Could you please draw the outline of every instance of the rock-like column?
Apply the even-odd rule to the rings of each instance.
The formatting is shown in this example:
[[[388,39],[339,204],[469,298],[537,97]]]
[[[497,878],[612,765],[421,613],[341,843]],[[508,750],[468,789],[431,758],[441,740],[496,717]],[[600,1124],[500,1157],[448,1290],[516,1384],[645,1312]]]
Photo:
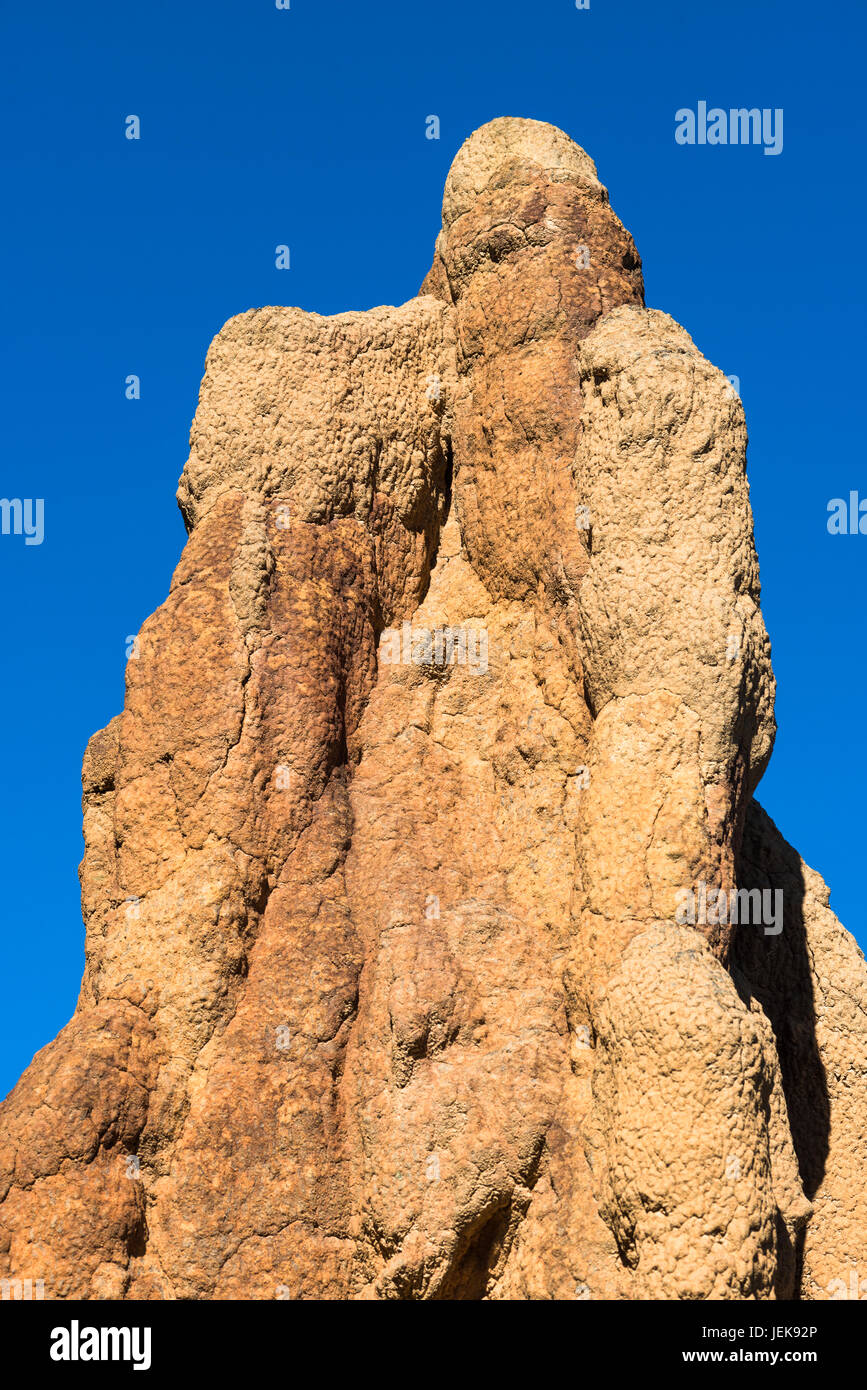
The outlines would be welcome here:
[[[81,894],[88,928],[86,972],[75,1020],[39,1058],[6,1103],[2,1160],[11,1190],[1,1214],[10,1268],[42,1268],[53,1297],[277,1297],[277,1290],[335,1296],[348,1291],[351,1213],[337,1085],[362,962],[341,872],[352,829],[346,792],[351,743],[376,671],[376,642],[382,622],[399,619],[426,587],[445,505],[446,466],[438,401],[427,389],[428,374],[447,371],[443,309],[429,298],[397,310],[324,318],[287,309],[249,313],[229,322],[211,348],[178,499],[192,531],[165,603],[143,627],[130,657],[124,713],[92,741],[85,760],[85,841]],[[75,1193],[75,1234],[58,1232],[52,1213],[67,1191]],[[32,1139],[33,1116],[50,1116],[45,1141]]]
[[[594,720],[582,777],[574,905],[575,929],[567,978],[571,1027],[595,1039],[596,1153],[601,1204],[623,1257],[653,1296],[767,1296],[775,1286],[778,1208],[788,1215],[792,1232],[806,1212],[783,1122],[769,1141],[769,1089],[780,1099],[773,1047],[697,934],[673,926],[679,893],[702,881],[730,893],[745,804],[770,754],[773,725],[769,646],[758,608],[758,578],[744,466],[746,436],[740,402],[672,320],[642,308],[637,257],[584,153],[536,123],[502,121],[476,133],[457,157],[447,184],[438,256],[455,312],[458,382],[454,411],[455,498],[468,557],[495,598],[521,600],[546,614]],[[707,977],[693,1048],[681,1046],[694,1001],[685,976]],[[709,945],[725,962],[727,927],[708,927]],[[693,1221],[695,1188],[704,1181],[716,1194]],[[773,1172],[768,1147],[778,1141],[785,1151]],[[725,1005],[707,1012],[722,990]],[[719,1084],[700,1084],[709,1070]]]
[[[569,979],[576,1019],[585,1014],[596,1044],[592,1135],[603,1208],[622,1253],[651,1297],[789,1297],[795,1268],[785,1255],[810,1209],[799,1185],[772,1036],[765,1020],[746,1011],[725,970],[731,931],[728,912],[746,803],[770,755],[774,730],[769,644],[758,607],[759,587],[745,472],[746,434],[741,406],[724,377],[702,358],[684,331],[659,312],[625,307],[605,317],[579,347],[584,407],[577,483],[589,512],[588,563],[578,601],[585,688],[594,720],[579,835],[580,915]],[[685,927],[678,907],[701,894],[717,908]]]

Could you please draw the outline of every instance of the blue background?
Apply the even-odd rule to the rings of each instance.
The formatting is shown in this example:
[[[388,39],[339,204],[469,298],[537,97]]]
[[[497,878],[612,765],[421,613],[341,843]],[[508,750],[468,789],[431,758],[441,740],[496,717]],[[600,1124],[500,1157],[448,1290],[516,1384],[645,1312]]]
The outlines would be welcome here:
[[[2,948],[0,1095],[73,1012],[84,958],[76,869],[81,856],[80,763],[87,738],[121,708],[127,639],[164,597],[185,536],[174,498],[209,341],[228,317],[255,305],[292,304],[327,313],[407,300],[430,266],[444,176],[459,145],[474,128],[498,114],[529,116],[558,124],[589,151],[643,257],[648,304],[671,312],[715,364],[739,378],[750,431],[749,465],[767,623],[779,685],[777,747],[759,796],[784,833],[833,886],[831,904],[863,943],[861,692],[865,674],[864,537],[828,535],[827,500],[867,486],[861,423],[864,361],[864,8],[862,4],[597,0],[580,12],[572,0],[296,1],[283,12],[271,0],[27,5],[19,0],[0,21],[4,410],[0,496],[45,498],[45,543],[25,548],[22,537],[0,537],[3,588]],[[784,150],[775,158],[754,147],[680,147],[674,142],[675,110],[697,105],[784,107]],[[140,401],[125,400],[125,377],[134,372],[143,382]],[[291,246],[291,271],[274,268],[277,244]],[[125,139],[126,115],[141,117],[142,140]],[[427,115],[441,117],[441,140],[425,139]]]

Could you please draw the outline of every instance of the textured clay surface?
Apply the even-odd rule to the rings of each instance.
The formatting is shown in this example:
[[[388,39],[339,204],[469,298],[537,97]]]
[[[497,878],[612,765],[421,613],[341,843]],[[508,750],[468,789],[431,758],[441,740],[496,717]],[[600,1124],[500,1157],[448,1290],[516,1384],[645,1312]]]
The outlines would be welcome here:
[[[554,127],[506,117],[480,129],[461,148],[448,179],[433,265],[418,297],[404,306],[329,317],[278,307],[233,318],[212,343],[178,496],[190,536],[164,605],[146,622],[129,663],[124,711],[90,741],[84,762],[86,970],[74,1019],[37,1057],[2,1107],[0,1138],[0,1274],[43,1281],[54,1299],[771,1299],[857,1297],[867,1224],[867,966],[828,906],[828,892],[752,799],[774,743],[774,690],[746,480],[744,411],[728,383],[666,314],[645,308],[639,257],[587,155]]]

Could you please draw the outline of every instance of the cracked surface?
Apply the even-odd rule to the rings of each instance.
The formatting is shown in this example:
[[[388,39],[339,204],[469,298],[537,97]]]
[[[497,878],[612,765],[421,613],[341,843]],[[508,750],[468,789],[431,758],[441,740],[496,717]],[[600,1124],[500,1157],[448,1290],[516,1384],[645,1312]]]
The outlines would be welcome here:
[[[586,154],[554,127],[506,117],[474,133],[449,172],[433,266],[409,304],[331,317],[272,307],[232,318],[211,345],[178,497],[190,534],[166,601],[144,626],[129,664],[124,711],[90,741],[83,765],[85,974],[74,1020],[38,1056],[3,1106],[0,1136],[0,1273],[43,1280],[52,1298],[332,1299],[821,1298],[848,1296],[866,1230],[864,1045],[867,987],[864,957],[827,907],[827,891],[751,799],[772,750],[774,689],[745,473],[746,431],[740,401],[676,323],[644,305],[640,260]],[[682,893],[695,885],[783,893],[782,929],[678,917]]]

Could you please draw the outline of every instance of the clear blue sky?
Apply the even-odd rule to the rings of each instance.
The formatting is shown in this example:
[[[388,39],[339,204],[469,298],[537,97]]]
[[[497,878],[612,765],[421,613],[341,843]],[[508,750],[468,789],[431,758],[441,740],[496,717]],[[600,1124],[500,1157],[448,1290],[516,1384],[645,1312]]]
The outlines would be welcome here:
[[[174,498],[208,343],[229,316],[256,305],[291,304],[326,313],[404,301],[415,293],[431,259],[444,175],[469,131],[498,114],[530,116],[560,125],[590,152],[643,256],[648,304],[671,312],[713,362],[739,379],[750,432],[749,466],[767,620],[779,685],[777,751],[758,795],[785,834],[832,885],[832,906],[865,943],[861,888],[867,536],[829,536],[827,501],[867,487],[862,421],[864,372],[864,4],[777,0],[596,0],[583,12],[571,0],[295,1],[283,12],[270,0],[18,4],[0,20],[4,434],[0,496],[46,499],[43,545],[0,535],[3,586],[2,934],[0,1095],[73,1012],[84,959],[76,867],[81,856],[80,761],[88,737],[122,707],[126,641],[164,597],[185,536]],[[676,145],[675,110],[708,106],[784,108],[784,151],[774,158],[755,148]],[[274,247],[291,246],[291,270],[275,269]],[[125,377],[141,376],[141,400],[125,400]],[[124,138],[127,115],[141,117],[141,141]],[[425,117],[440,116],[441,140],[425,139]]]

